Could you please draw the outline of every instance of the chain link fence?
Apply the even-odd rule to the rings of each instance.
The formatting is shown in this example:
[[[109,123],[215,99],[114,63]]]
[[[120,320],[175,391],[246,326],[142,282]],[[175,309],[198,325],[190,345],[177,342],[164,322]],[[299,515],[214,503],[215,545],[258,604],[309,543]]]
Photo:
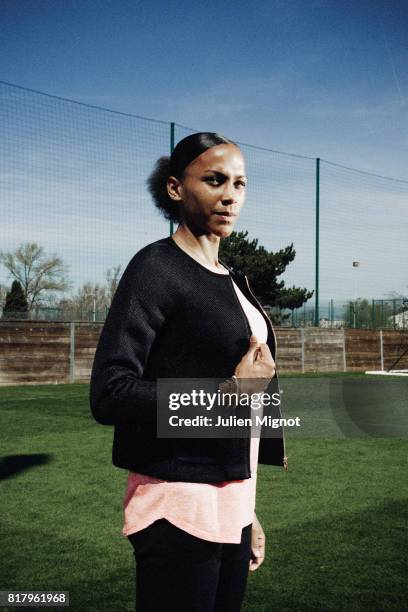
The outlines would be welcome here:
[[[58,289],[40,292],[29,306],[28,319],[104,321],[113,292],[112,275],[116,269],[116,282],[134,253],[145,245],[170,234],[170,225],[154,207],[146,187],[146,180],[159,156],[169,154],[178,140],[196,131],[183,126],[93,106],[0,82],[1,167],[0,202],[2,232],[1,253],[14,253],[22,245],[35,244],[44,256],[58,260],[63,285]],[[314,291],[313,298],[300,309],[284,312],[290,316],[283,325],[295,326],[408,328],[408,263],[405,231],[408,212],[408,182],[363,172],[324,160],[281,152],[241,142],[234,134],[225,134],[240,145],[246,160],[248,183],[247,199],[235,229],[248,231],[248,239],[256,238],[267,250],[275,252],[293,243],[297,255],[280,278],[287,287],[303,287]],[[0,267],[0,307],[4,307],[6,295],[15,277],[2,259]],[[3,312],[3,317],[13,317],[13,312]],[[276,313],[273,304],[265,306]],[[26,283],[25,292],[33,288]]]

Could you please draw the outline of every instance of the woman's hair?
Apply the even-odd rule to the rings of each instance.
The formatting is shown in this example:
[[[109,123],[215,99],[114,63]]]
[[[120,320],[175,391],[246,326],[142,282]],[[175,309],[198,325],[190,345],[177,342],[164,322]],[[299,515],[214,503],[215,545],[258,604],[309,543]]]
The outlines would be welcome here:
[[[174,176],[179,179],[183,178],[185,168],[198,156],[209,148],[221,144],[232,144],[238,146],[234,142],[217,133],[203,132],[190,135],[178,142],[170,157],[164,155],[158,159],[152,172],[147,180],[148,189],[152,197],[155,204],[166,219],[176,222],[180,222],[180,218],[176,201],[172,200],[168,194],[167,187],[167,181],[169,176]]]

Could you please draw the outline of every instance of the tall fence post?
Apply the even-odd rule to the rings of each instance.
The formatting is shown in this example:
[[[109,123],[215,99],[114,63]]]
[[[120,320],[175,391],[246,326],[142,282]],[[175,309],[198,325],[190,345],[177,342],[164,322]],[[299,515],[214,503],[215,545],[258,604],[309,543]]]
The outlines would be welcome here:
[[[346,343],[345,330],[343,326],[343,371],[345,372],[347,371],[346,352]]]
[[[384,330],[380,329],[380,352],[381,366],[381,370],[384,371],[384,361],[383,342],[383,331]]]
[[[305,371],[305,354],[304,350],[305,346],[305,340],[304,333],[305,331],[303,326],[301,329],[300,327],[301,341],[301,361],[302,373],[306,372]]]
[[[170,128],[170,155],[171,155],[175,147],[175,123],[171,121]],[[173,220],[170,220],[170,237],[174,232],[174,224]]]
[[[74,384],[75,376],[75,323],[70,321],[70,342],[69,365],[69,382]]]
[[[319,325],[319,217],[320,195],[320,158],[316,158],[316,209],[315,213],[316,217],[315,222],[316,226],[315,233],[315,326],[318,327]]]

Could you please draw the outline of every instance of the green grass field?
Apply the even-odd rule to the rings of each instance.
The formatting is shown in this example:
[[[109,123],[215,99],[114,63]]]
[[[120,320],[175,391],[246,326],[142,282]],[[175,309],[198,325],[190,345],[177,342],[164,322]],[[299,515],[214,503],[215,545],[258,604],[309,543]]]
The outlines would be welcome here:
[[[354,428],[352,437],[345,436],[337,415],[321,435],[287,435],[288,472],[269,466],[258,466],[257,513],[267,535],[267,558],[259,570],[250,574],[243,611],[329,611],[408,610],[407,562],[408,488],[408,443],[406,437],[373,437]],[[71,610],[134,610],[134,563],[131,546],[122,533],[122,502],[127,473],[111,465],[112,428],[98,425],[91,417],[88,405],[88,384],[0,387],[1,463],[1,569],[0,590],[69,590]],[[320,424],[324,424],[329,410],[317,401],[321,381],[360,379],[364,376],[320,376],[315,385],[307,385],[301,392],[298,383],[314,377],[282,378],[282,388],[296,381],[295,394]],[[23,469],[24,455],[30,456],[34,465]],[[407,408],[404,402],[397,399],[399,414]],[[285,409],[292,413],[296,411],[288,398]]]

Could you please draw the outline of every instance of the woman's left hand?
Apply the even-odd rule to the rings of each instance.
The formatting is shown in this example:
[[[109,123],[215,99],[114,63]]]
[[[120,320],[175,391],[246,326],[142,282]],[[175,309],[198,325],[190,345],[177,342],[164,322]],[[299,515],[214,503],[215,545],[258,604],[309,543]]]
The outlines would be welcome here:
[[[263,563],[265,555],[265,534],[255,514],[254,516],[254,520],[252,524],[251,547],[251,557],[249,565],[249,571],[253,571],[257,569]]]

